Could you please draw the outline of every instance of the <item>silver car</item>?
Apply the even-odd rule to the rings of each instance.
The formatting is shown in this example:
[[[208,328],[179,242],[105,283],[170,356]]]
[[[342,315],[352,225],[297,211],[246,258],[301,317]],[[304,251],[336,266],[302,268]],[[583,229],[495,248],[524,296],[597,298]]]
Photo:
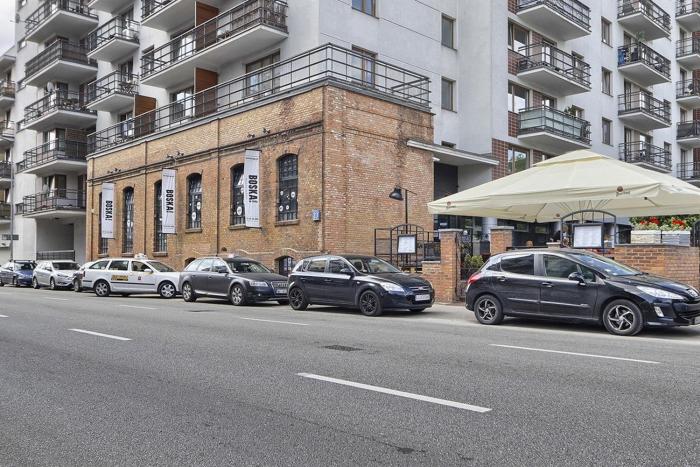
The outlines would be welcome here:
[[[32,285],[35,289],[46,286],[53,290],[60,288],[65,288],[72,287],[74,274],[80,267],[76,262],[69,260],[56,260],[54,261],[43,261],[39,262],[33,272]]]

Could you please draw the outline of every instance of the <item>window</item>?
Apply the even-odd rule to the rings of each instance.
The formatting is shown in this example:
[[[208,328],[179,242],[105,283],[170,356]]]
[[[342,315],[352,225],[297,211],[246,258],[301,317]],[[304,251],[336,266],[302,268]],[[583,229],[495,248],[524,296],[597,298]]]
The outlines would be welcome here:
[[[167,252],[167,235],[162,232],[162,182],[158,181],[154,186],[154,252]]]
[[[671,153],[672,149],[672,147],[670,143],[666,142],[664,142],[664,151],[669,154]]]
[[[112,261],[109,267],[110,270],[123,271],[128,271],[129,265],[129,261],[127,260],[115,260],[113,261]]]
[[[213,260],[211,259],[203,259],[197,266],[197,271],[200,272],[208,272],[212,270]]]
[[[99,234],[98,254],[103,255],[108,253],[108,238],[102,238],[102,195],[100,192],[99,197],[99,214],[98,227],[99,231],[98,236]]]
[[[553,97],[542,94],[540,97],[541,99],[541,104],[542,106],[551,108],[556,109],[556,99]]]
[[[376,16],[376,0],[352,0],[352,8],[356,10],[360,11],[369,15]]]
[[[589,269],[574,262],[566,258],[553,255],[544,255],[544,262],[545,272],[548,277],[567,279],[571,273],[581,273],[584,277],[586,281],[594,282],[596,277],[594,272]]]
[[[25,38],[23,38],[18,41],[18,50],[22,50],[27,44],[27,42]]]
[[[508,159],[507,163],[508,173],[513,173],[518,172],[524,170],[528,168],[528,150],[523,149],[512,146],[508,148],[507,155]]]
[[[455,20],[452,18],[442,14],[442,35],[441,39],[442,45],[447,47],[454,48],[454,34]]]
[[[349,269],[347,265],[343,260],[338,259],[334,259],[329,261],[328,270],[329,273],[340,274],[342,269]]]
[[[283,156],[278,159],[278,184],[279,194],[277,206],[278,210],[277,221],[297,220],[298,202],[298,165],[297,156],[292,154]]]
[[[603,67],[601,71],[602,85],[602,92],[608,95],[612,95],[612,75],[611,71],[604,68]]]
[[[512,83],[509,83],[508,94],[508,110],[511,112],[518,112],[528,107],[529,105],[529,92],[527,89]]]
[[[326,260],[324,259],[316,259],[310,261],[306,269],[306,272],[325,272]]]
[[[353,46],[352,49],[354,53],[351,58],[351,68],[350,73],[354,80],[366,85],[374,85],[375,77],[375,63],[377,54],[373,52],[357,47]]]
[[[201,221],[202,199],[202,178],[200,174],[193,174],[188,177],[187,182],[188,194],[187,196],[188,206],[187,229],[200,229],[202,225]]]
[[[196,271],[203,260],[199,259],[193,259],[188,263],[186,264],[185,271]]]
[[[154,56],[154,47],[152,46],[145,49],[142,53],[142,74],[146,75],[154,72],[154,65],[155,61]]]
[[[122,251],[125,253],[133,253],[134,215],[134,189],[130,187],[123,190],[123,206],[122,229]]]
[[[179,91],[171,93],[170,98],[171,105],[170,106],[170,118],[171,122],[176,122],[191,117],[193,114],[193,102],[191,98],[193,94],[193,87],[189,87]]]
[[[604,18],[601,18],[601,39],[603,43],[608,45],[612,45],[611,34],[611,22]]]
[[[517,255],[502,257],[500,262],[501,270],[505,272],[520,274],[534,275],[534,254],[527,254],[525,255]]]
[[[292,271],[295,264],[293,258],[289,256],[284,256],[277,259],[277,269],[279,274],[284,276],[288,276],[291,271]]]
[[[231,204],[230,225],[245,225],[244,185],[244,180],[243,176],[244,172],[244,164],[238,164],[231,169]]]
[[[134,272],[151,272],[153,271],[149,266],[144,263],[140,261],[132,261],[131,264],[131,270]]]
[[[244,92],[245,96],[250,96],[271,91],[279,87],[279,79],[277,76],[277,71],[271,65],[280,61],[280,53],[276,52],[246,65],[246,75],[246,87]],[[258,73],[253,73],[258,70],[263,70]]]
[[[99,261],[91,265],[88,269],[93,270],[106,270],[109,263],[108,259],[103,261]]]
[[[603,144],[612,145],[611,134],[611,130],[612,124],[611,120],[605,119],[607,118],[602,118],[602,142]]]
[[[526,47],[529,43],[529,31],[513,23],[509,23],[508,28],[508,45],[511,50],[518,52],[521,47]]]
[[[454,111],[454,81],[446,78],[442,78],[442,86],[441,90],[442,96],[442,109]]]

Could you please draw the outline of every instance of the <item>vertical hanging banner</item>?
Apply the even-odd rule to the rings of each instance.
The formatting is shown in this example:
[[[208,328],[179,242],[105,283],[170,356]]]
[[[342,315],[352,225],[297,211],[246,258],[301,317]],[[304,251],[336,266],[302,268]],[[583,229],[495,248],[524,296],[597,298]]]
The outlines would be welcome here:
[[[260,186],[259,163],[261,151],[257,150],[246,150],[245,154],[244,175],[244,193],[245,223],[246,227],[260,227],[259,211],[260,193]]]
[[[101,224],[101,238],[111,239],[115,239],[114,232],[114,183],[103,183],[102,188]]]
[[[161,209],[162,229],[162,233],[167,234],[176,234],[176,211],[175,207],[176,197],[176,179],[177,171],[172,169],[163,169],[162,174]]]

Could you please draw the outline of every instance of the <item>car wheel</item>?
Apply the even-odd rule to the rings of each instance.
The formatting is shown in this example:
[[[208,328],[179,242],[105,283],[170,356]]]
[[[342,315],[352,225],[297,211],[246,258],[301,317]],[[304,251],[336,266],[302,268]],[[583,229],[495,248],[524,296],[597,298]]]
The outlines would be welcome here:
[[[50,282],[49,286],[50,290],[56,290],[56,286],[54,278],[50,278]]]
[[[280,305],[288,305],[289,303],[289,301],[287,300],[279,300],[276,302]]]
[[[120,295],[123,297],[128,297],[131,295],[128,293],[121,293]]]
[[[240,284],[236,284],[230,289],[229,298],[231,303],[235,306],[240,306],[245,304],[245,293],[243,288]]]
[[[474,307],[474,312],[477,319],[481,324],[490,325],[496,325],[502,323],[504,316],[499,300],[495,297],[491,295],[483,295],[476,300]]]
[[[197,297],[190,283],[188,282],[184,282],[182,286],[182,296],[184,301],[189,302],[195,302],[197,298]]]
[[[625,336],[632,336],[640,332],[644,326],[644,322],[642,314],[638,307],[633,303],[627,300],[616,300],[607,305],[603,313],[603,323],[608,332],[616,335]]]
[[[102,280],[98,280],[94,285],[94,291],[96,296],[101,297],[108,297],[110,294],[110,287],[109,285],[106,281]]]
[[[81,292],[81,288],[80,283],[77,279],[73,281],[73,291],[79,293]]]
[[[158,292],[161,298],[168,299],[175,297],[176,292],[175,285],[170,282],[164,282],[159,285]]]
[[[39,289],[40,287],[40,286],[35,276],[32,280],[32,287],[35,289]]]
[[[18,287],[17,281],[15,277],[13,277],[12,280],[11,285],[15,287]]]
[[[301,311],[306,310],[309,304],[302,289],[298,287],[293,287],[295,288],[290,289],[288,293],[290,306],[295,310]]]
[[[360,296],[359,303],[359,307],[361,312],[366,316],[378,316],[382,314],[382,306],[379,298],[377,294],[371,291],[366,291]]]
[[[0,287],[3,287],[4,285],[4,284],[0,278]]]

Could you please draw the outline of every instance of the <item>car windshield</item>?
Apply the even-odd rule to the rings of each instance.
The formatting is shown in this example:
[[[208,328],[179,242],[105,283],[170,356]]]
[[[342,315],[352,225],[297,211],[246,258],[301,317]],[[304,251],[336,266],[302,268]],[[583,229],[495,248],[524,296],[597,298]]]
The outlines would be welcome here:
[[[35,263],[25,262],[23,263],[17,263],[18,269],[17,267],[18,270],[31,271],[35,268]]]
[[[640,275],[644,273],[629,267],[605,257],[601,256],[585,254],[579,254],[575,253],[570,255],[573,258],[594,270],[613,276],[623,276]]]
[[[168,266],[163,263],[155,261],[152,261],[147,264],[154,269],[159,272],[174,272],[174,269],[169,266]]]
[[[271,271],[266,267],[260,263],[253,261],[231,260],[227,262],[231,270],[235,273],[270,273]]]
[[[79,267],[77,263],[71,262],[53,262],[52,265],[53,269],[58,270],[75,270],[79,269]]]
[[[364,273],[376,274],[391,273],[399,273],[401,271],[389,263],[378,258],[372,257],[345,257],[352,265],[357,270]]]

